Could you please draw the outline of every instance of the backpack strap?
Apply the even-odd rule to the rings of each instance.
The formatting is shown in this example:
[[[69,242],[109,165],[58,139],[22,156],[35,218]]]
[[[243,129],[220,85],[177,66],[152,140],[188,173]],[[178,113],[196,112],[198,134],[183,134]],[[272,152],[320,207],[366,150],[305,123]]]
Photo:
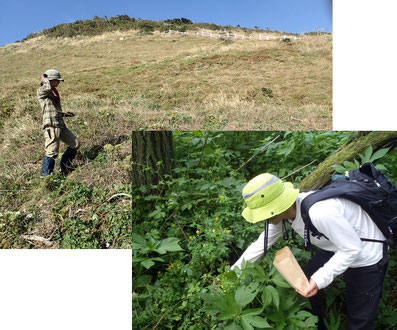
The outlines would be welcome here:
[[[264,220],[264,256],[266,256],[268,248],[268,241],[269,229],[269,225],[268,220]]]
[[[340,196],[344,191],[335,187],[331,184],[332,189],[327,189],[327,187],[322,190],[314,192],[308,196],[304,198],[301,204],[301,215],[305,225],[304,234],[305,249],[309,251],[311,250],[310,232],[313,237],[321,238],[319,237],[324,237],[328,239],[325,235],[319,232],[314,226],[310,218],[309,214],[309,210],[312,205],[319,201],[320,201],[335,197]]]

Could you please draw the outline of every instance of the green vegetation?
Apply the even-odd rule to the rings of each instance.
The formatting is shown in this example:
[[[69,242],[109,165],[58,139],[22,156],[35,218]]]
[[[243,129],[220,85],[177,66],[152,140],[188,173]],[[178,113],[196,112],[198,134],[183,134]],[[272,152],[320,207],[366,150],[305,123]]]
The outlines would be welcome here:
[[[22,41],[25,41],[40,36],[45,36],[53,38],[63,37],[92,36],[101,34],[106,32],[117,31],[135,30],[158,31],[162,32],[170,30],[176,30],[183,32],[190,30],[203,29],[218,31],[235,29],[231,25],[225,26],[209,23],[194,23],[190,20],[186,18],[178,18],[161,21],[146,20],[138,18],[132,18],[127,15],[119,15],[109,18],[96,16],[92,19],[81,20],[71,23],[60,24],[37,33],[31,33]],[[254,31],[261,32],[282,32],[276,31],[264,30],[256,27]],[[327,33],[311,32],[306,35],[321,35]],[[241,28],[247,33],[251,33],[251,29]],[[284,32],[285,35],[296,36],[297,34]]]
[[[302,240],[298,237],[287,242],[280,239],[267,255],[253,264],[247,263],[241,272],[230,271],[230,267],[263,229],[263,223],[251,224],[245,222],[241,215],[244,205],[240,192],[247,180],[260,173],[269,172],[281,177],[290,175],[287,180],[299,186],[299,182],[306,177],[326,158],[346,142],[357,137],[355,132],[298,132],[177,132],[173,134],[176,157],[175,167],[171,176],[164,176],[157,186],[153,187],[158,193],[148,193],[149,187],[133,187],[133,311],[134,329],[253,329],[260,328],[293,329],[313,329],[316,318],[306,311],[307,302],[284,282],[271,263],[276,250],[288,244],[292,247],[299,263],[303,265],[310,259],[310,253],[304,251]],[[390,264],[377,321],[377,329],[390,329],[397,324],[397,296],[393,289],[397,283],[394,274],[397,269],[397,256],[394,250],[390,252]],[[327,289],[326,319],[330,329],[341,329],[345,321],[344,282],[338,277]],[[393,182],[397,182],[396,149],[391,149],[376,162],[387,169],[386,174]],[[278,136],[265,150],[261,149]],[[313,164],[300,169],[314,160]]]
[[[161,21],[144,20],[137,18],[131,18],[127,15],[119,15],[109,18],[106,17],[102,18],[96,16],[91,20],[79,20],[73,23],[68,23],[57,25],[51,28],[45,29],[38,33],[29,34],[23,41],[25,41],[42,35],[54,38],[61,37],[89,36],[98,35],[107,32],[129,30],[157,31],[178,30],[182,32],[189,30],[201,28],[201,29],[220,30],[231,29],[231,26],[221,26],[210,23],[194,23],[190,20],[185,18],[178,19],[178,18]]]

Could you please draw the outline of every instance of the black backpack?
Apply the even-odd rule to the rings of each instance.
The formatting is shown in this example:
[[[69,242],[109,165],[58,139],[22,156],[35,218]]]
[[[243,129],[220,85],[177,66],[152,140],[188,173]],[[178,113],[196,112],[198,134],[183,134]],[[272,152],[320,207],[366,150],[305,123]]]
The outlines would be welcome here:
[[[373,163],[365,163],[359,169],[348,171],[348,176],[340,176],[336,181],[304,198],[301,205],[301,212],[305,227],[304,238],[306,250],[310,250],[311,246],[309,232],[314,237],[326,236],[318,231],[313,225],[309,216],[309,209],[315,203],[329,198],[338,197],[344,198],[358,204],[365,210],[386,238],[386,241],[375,240],[366,238],[360,238],[364,241],[372,241],[385,243],[392,248],[397,248],[397,191],[393,185],[380,171],[376,169]]]

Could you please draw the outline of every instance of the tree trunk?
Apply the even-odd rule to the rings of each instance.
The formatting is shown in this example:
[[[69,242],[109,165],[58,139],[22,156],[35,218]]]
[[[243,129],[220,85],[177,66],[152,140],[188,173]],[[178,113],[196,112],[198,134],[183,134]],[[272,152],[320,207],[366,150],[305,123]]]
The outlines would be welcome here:
[[[152,191],[151,185],[157,185],[164,175],[171,174],[174,163],[174,150],[173,145],[172,132],[168,131],[132,131],[132,184],[139,187],[144,185],[147,186],[149,191]]]
[[[329,182],[334,171],[330,166],[337,164],[341,164],[345,161],[353,161],[357,157],[359,153],[363,153],[371,144],[374,151],[386,147],[393,145],[397,143],[397,132],[366,132],[364,133],[360,132],[355,139],[346,143],[333,154],[326,159],[308,176],[300,182],[299,186],[300,190],[312,190],[319,189]]]

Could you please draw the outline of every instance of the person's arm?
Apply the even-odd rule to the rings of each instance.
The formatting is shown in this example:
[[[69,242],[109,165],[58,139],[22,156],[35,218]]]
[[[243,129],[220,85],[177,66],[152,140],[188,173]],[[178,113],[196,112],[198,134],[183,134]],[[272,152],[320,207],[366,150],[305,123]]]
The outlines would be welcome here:
[[[362,243],[360,238],[343,214],[343,207],[341,201],[335,199],[316,203],[309,209],[309,214],[314,226],[322,233],[336,246],[337,250],[327,263],[313,274],[311,278],[315,283],[319,289],[325,288],[333,281],[335,277],[345,272],[352,264],[356,259],[360,253],[362,248]]]
[[[236,267],[241,268],[241,263],[242,265],[243,260],[254,262],[258,260],[263,254],[264,250],[264,230],[255,242],[252,243],[245,251],[237,261],[231,268],[232,270]],[[282,234],[282,224],[280,223],[278,225],[268,224],[269,226],[268,249],[272,246]]]
[[[42,84],[39,88],[37,92],[37,95],[39,99],[43,99],[47,97],[52,93],[52,88],[49,79],[46,77],[42,76]]]
[[[46,98],[52,93],[52,89],[51,84],[48,78],[44,75],[41,77],[43,83],[42,84],[39,88],[37,92],[38,99],[41,100]],[[56,112],[57,112],[63,117],[73,117],[75,116],[73,112],[63,112],[57,109]]]

